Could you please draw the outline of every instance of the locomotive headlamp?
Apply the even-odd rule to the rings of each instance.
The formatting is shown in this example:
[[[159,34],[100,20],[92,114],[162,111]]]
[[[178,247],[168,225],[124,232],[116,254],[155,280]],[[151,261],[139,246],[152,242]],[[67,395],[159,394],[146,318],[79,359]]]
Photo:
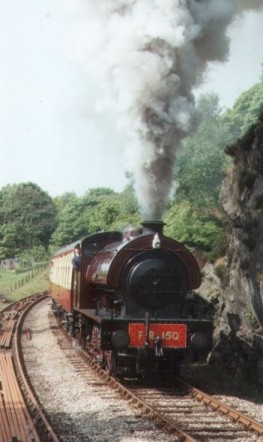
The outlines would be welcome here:
[[[152,247],[154,249],[159,249],[161,245],[161,243],[158,233],[155,233],[154,238],[153,236]]]
[[[208,337],[205,333],[201,332],[197,332],[193,334],[191,338],[191,346],[194,351],[202,352],[202,351],[206,350],[209,346],[209,341]]]

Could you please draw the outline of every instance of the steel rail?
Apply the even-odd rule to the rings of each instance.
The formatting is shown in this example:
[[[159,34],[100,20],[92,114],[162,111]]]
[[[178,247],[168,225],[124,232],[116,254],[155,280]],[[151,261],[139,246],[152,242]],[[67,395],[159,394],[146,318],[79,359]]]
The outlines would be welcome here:
[[[37,298],[26,306],[21,313],[17,321],[16,333],[14,337],[12,349],[16,367],[18,377],[26,393],[29,402],[31,402],[34,409],[35,416],[34,420],[36,421],[41,420],[44,426],[48,436],[49,440],[55,442],[59,442],[59,439],[53,430],[45,415],[40,406],[32,390],[32,388],[23,368],[23,357],[20,344],[20,337],[22,330],[23,324],[25,317],[32,308],[39,302],[46,298],[48,296],[45,292]]]
[[[220,412],[229,417],[233,419],[235,422],[243,424],[247,430],[255,431],[259,435],[263,435],[263,424],[236,410],[225,404],[219,400],[200,390],[192,386],[186,382],[178,378],[178,382],[181,382],[189,391],[192,397],[197,400],[201,402],[215,410]]]
[[[178,442],[197,442],[197,440],[179,428],[178,423],[172,420],[161,414],[150,405],[145,402],[145,401],[135,394],[128,389],[116,379],[111,376],[94,361],[91,358],[84,350],[80,349],[76,349],[80,356],[85,359],[89,366],[91,366],[96,373],[122,396],[127,400],[131,402],[133,406],[137,406],[138,408],[142,409],[145,415],[149,418],[156,421],[160,425],[161,425],[170,433],[175,434],[178,438]]]
[[[137,404],[149,418],[154,419],[160,424],[164,426],[166,430],[177,435],[179,442],[196,442],[197,440],[179,427],[180,423],[166,417],[159,412],[152,406],[127,388],[116,379],[111,376],[99,366],[98,362],[93,360],[84,350],[78,348],[76,350],[94,370],[101,378],[108,382],[111,387],[115,389],[135,406]],[[179,378],[173,378],[180,384],[184,386],[190,396],[197,401],[201,402],[215,411],[220,412],[229,417],[236,423],[244,425],[245,429],[248,431],[254,431],[259,435],[263,435],[263,424],[236,410],[227,405],[206,393],[196,388]],[[65,329],[61,327],[65,335],[70,339]]]

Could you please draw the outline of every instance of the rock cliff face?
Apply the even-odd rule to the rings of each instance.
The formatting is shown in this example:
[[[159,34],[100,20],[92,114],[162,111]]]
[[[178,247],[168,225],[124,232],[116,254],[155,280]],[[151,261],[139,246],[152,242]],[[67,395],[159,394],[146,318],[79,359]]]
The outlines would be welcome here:
[[[254,126],[244,138],[228,149],[228,153],[234,157],[234,167],[226,176],[221,190],[220,201],[228,220],[230,228],[230,241],[227,252],[227,267],[229,271],[230,278],[226,293],[230,294],[235,312],[242,318],[242,324],[250,325],[249,319],[252,313],[263,328],[263,118],[258,125]]]
[[[233,373],[251,374],[263,384],[263,117],[258,124],[251,128],[245,137],[227,149],[227,153],[233,157],[234,161],[233,167],[227,174],[223,183],[220,198],[220,202],[226,215],[229,227],[229,240],[226,257],[224,284],[218,283],[217,288],[218,294],[217,299],[216,330],[215,334],[216,344],[211,356],[211,362],[219,363],[231,369]],[[215,278],[211,276],[210,268],[210,279],[215,283]]]

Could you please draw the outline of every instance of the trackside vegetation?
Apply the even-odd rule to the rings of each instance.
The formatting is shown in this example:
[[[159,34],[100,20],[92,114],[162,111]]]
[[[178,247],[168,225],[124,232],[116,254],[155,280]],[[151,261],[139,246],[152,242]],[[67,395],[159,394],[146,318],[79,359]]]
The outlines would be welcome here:
[[[10,303],[16,301],[32,294],[48,291],[48,272],[47,265],[44,267],[37,270],[23,273],[15,273],[15,271],[2,269],[0,271],[0,310]]]

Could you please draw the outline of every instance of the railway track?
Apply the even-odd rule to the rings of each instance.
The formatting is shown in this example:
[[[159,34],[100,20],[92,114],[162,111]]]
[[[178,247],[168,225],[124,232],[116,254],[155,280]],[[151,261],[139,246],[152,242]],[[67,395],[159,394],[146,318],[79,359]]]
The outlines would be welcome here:
[[[102,378],[107,378],[113,388],[117,389],[122,397],[126,397],[133,405],[141,409],[143,413],[163,426],[163,429],[177,436],[179,441],[189,442],[200,441],[234,441],[263,440],[263,423],[258,422],[254,419],[238,410],[231,407],[212,396],[192,386],[179,378],[174,379],[174,386],[169,388],[165,387],[150,387],[144,388],[140,386],[132,386],[126,387],[110,377],[105,372],[96,366],[95,368]],[[83,358],[87,357],[84,353]],[[96,365],[92,362],[89,363]]]
[[[235,410],[231,409],[227,406],[204,393],[184,384],[179,379],[176,388],[165,389],[161,388],[141,389],[133,389],[132,392],[142,403],[143,407],[147,408],[159,418],[164,418],[167,423],[167,429],[173,432],[176,427],[176,433],[181,434],[182,440],[189,442],[198,441],[227,441],[240,440],[245,441],[252,440],[251,435],[252,425],[254,425],[255,435],[256,441],[262,435],[263,425]]]
[[[22,329],[23,320],[29,310],[36,304],[48,296],[46,293],[28,297],[13,303],[8,306],[0,312],[1,333],[0,344],[0,380],[1,384],[0,399],[0,438],[1,442],[8,442],[12,441],[21,442],[40,442],[41,438],[40,434],[45,435],[46,440],[58,441],[43,413],[34,395],[34,393],[26,377],[26,372],[21,355],[20,340]]]
[[[170,388],[153,387],[145,388],[135,384],[123,385],[99,368],[74,342],[69,341],[51,313],[48,299],[38,303],[31,309],[26,318],[14,308],[8,313],[3,313],[8,330],[1,337],[2,346],[0,353],[1,358],[10,358],[9,363],[14,361],[23,393],[30,405],[24,433],[12,435],[13,440],[48,441],[122,441],[139,440],[150,441],[154,440],[187,442],[200,441],[232,441],[263,440],[263,424],[256,421],[199,390],[179,380]],[[60,390],[63,383],[61,367],[52,364],[58,361],[58,349],[54,344],[58,346],[63,354],[62,364],[67,360],[74,373],[73,384],[78,390],[74,400],[73,386],[68,386],[68,408],[59,409],[61,403]],[[42,338],[44,343],[37,357],[33,350],[34,342]],[[26,393],[29,376],[35,392]],[[53,348],[53,354],[50,350],[46,333],[50,333],[53,337],[50,344]],[[47,316],[45,321],[37,309],[43,306]],[[12,337],[12,350],[4,347],[10,338],[10,333]],[[0,437],[3,442],[11,440],[9,433]],[[21,417],[21,406],[18,413],[17,402],[14,402],[15,413]],[[47,351],[46,365],[42,366],[45,347]],[[48,380],[44,377],[50,369],[52,379]],[[2,387],[2,398],[7,404],[7,398]],[[109,436],[112,432],[111,425],[115,428],[115,434]],[[116,439],[116,427],[121,435]],[[45,391],[46,399],[43,398],[43,388],[50,391]],[[85,410],[82,416],[74,416],[82,413],[81,409]],[[63,364],[63,374],[67,369]],[[18,331],[17,339],[13,334]],[[77,402],[82,394],[81,403]],[[34,325],[38,316],[38,325]],[[93,417],[98,414],[98,421]],[[69,376],[73,377],[70,369]],[[83,399],[86,393],[88,398]]]
[[[174,378],[173,387],[170,388],[154,387],[143,388],[139,386],[126,386],[110,376],[95,363],[81,348],[77,350],[83,359],[87,361],[104,381],[109,383],[111,387],[117,390],[122,397],[124,397],[147,416],[156,421],[166,431],[175,435],[179,441],[189,442],[206,441],[239,441],[246,442],[249,440],[263,440],[263,423],[256,420],[251,417],[219,400],[215,397],[193,386],[179,378]],[[67,336],[65,330],[63,335]]]
[[[234,441],[263,440],[263,423],[260,422],[220,401],[214,397],[196,388],[179,378],[174,379],[174,383],[175,387],[170,388],[154,387],[143,388],[139,386],[129,386],[128,388],[114,379],[98,367],[83,350],[79,349],[81,356],[89,363],[105,382],[109,382],[112,387],[118,391],[121,396],[129,400],[135,407],[139,407],[142,412],[162,426],[164,430],[175,435],[179,441],[189,442],[204,441]]]
[[[164,442],[173,442],[179,440],[162,432],[154,422],[142,417],[141,411],[134,411],[124,398],[120,396],[118,389],[114,389],[107,379],[98,376],[98,371],[87,364],[80,355],[77,348],[68,339],[58,325],[50,309],[50,303],[42,302],[42,311],[40,305],[31,310],[24,324],[25,330],[30,329],[32,339],[28,340],[23,334],[22,346],[25,363],[32,383],[42,405],[55,432],[63,442],[74,441],[106,442],[121,441],[129,442],[142,440],[146,442],[154,440],[156,435]]]

